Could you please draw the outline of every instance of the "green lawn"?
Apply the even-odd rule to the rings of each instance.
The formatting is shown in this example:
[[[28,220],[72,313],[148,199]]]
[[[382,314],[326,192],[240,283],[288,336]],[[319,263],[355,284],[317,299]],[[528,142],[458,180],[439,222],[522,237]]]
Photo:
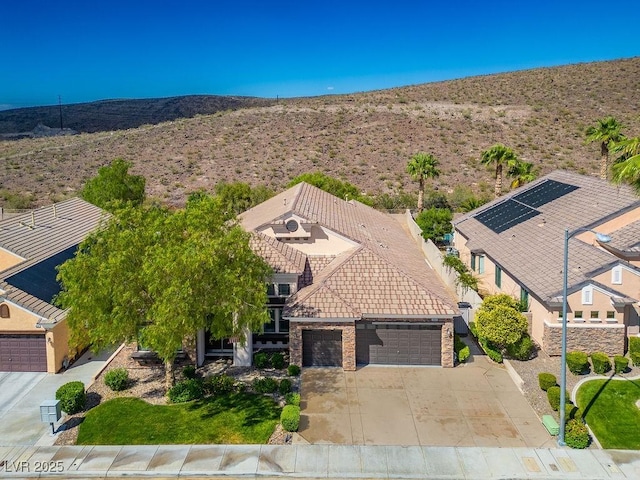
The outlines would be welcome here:
[[[267,442],[279,420],[281,409],[272,399],[265,396],[243,393],[239,393],[188,403],[163,406],[151,405],[144,401],[136,398],[119,398],[110,400],[89,411],[80,425],[77,444],[82,445],[161,444],[263,444]]]
[[[640,381],[599,379],[584,383],[577,392],[577,404],[585,413],[585,419],[604,449],[640,449],[640,410],[635,404],[640,398]]]

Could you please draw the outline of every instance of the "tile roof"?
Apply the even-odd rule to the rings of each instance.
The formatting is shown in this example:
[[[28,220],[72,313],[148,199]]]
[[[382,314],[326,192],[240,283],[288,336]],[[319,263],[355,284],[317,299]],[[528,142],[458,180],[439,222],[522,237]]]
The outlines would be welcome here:
[[[640,219],[639,219],[611,233],[611,242],[607,245],[622,252],[631,253],[640,253]]]
[[[274,238],[263,234],[259,232],[252,232],[250,244],[255,253],[261,256],[273,269],[275,273],[294,273],[300,275],[305,271],[306,258],[305,254]]]
[[[0,222],[0,247],[20,256],[26,260],[0,273],[0,289],[4,290],[7,299],[47,319],[59,318],[64,311],[6,282],[6,279],[78,244],[92,231],[97,228],[106,215],[103,210],[79,198],[73,198],[56,204],[42,207],[27,213],[5,219]]]
[[[563,171],[556,171],[538,180],[454,220],[455,229],[468,240],[467,246],[473,251],[482,251],[524,286],[528,291],[544,301],[549,301],[561,292],[565,227],[571,231],[581,228],[591,228],[640,206],[640,200],[631,189],[624,186],[616,187],[601,179]],[[548,179],[580,187],[563,196],[537,207],[539,214],[499,233],[494,232],[477,220],[476,216],[496,205],[535,187]],[[589,278],[589,273],[616,263],[620,260],[604,250],[572,237],[569,246],[569,287],[579,284]]]
[[[339,255],[318,272],[314,272],[313,284],[302,289],[292,299],[287,311],[290,316],[309,316],[324,318],[357,318],[368,315],[413,315],[426,317],[451,316],[457,313],[454,300],[435,272],[430,269],[416,243],[394,218],[356,201],[345,201],[306,183],[301,183],[241,215],[241,222],[247,231],[258,229],[284,217],[293,214],[327,228],[355,242],[358,246]],[[315,258],[315,266],[323,265]]]

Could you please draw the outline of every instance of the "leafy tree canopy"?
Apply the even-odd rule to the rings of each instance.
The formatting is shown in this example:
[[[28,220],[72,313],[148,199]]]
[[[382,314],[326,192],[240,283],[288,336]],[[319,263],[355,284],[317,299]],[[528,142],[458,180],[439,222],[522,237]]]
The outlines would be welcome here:
[[[134,205],[139,205],[145,200],[145,177],[136,175],[130,175],[128,171],[132,164],[120,158],[116,158],[109,166],[100,167],[96,176],[87,181],[81,193],[81,197],[85,200],[99,207],[113,212],[117,206],[123,203],[128,203]]]
[[[444,208],[438,208],[432,207],[432,208],[424,210],[418,214],[415,220],[417,224],[422,230],[422,235],[426,240],[430,239],[433,241],[441,241],[445,234],[452,232],[453,228],[451,222],[453,216],[451,210]]]
[[[243,340],[245,329],[256,330],[267,321],[265,280],[270,276],[270,267],[249,248],[249,234],[224,214],[217,199],[204,194],[191,198],[185,209],[173,211],[156,206],[148,207],[126,206],[118,210],[102,228],[81,243],[77,255],[59,268],[58,278],[63,288],[57,299],[60,306],[68,310],[67,321],[70,328],[72,345],[91,345],[96,349],[141,337],[141,341],[165,361],[169,382],[176,351],[186,336],[194,335],[199,329],[207,329],[217,338],[235,336]]]
[[[486,296],[476,315],[475,324],[479,337],[489,340],[490,342],[503,349],[517,342],[527,334],[528,323],[526,318],[519,310],[519,302],[509,295],[503,294]]]
[[[315,172],[313,173],[305,173],[298,176],[291,180],[287,186],[289,188],[298,184],[298,183],[305,182],[315,186],[339,198],[346,200],[356,200],[371,206],[372,200],[366,196],[361,194],[359,188],[347,181],[343,181],[329,176],[321,172]]]
[[[221,205],[223,210],[233,217],[261,203],[270,198],[274,195],[274,191],[264,186],[259,186],[252,188],[249,184],[241,182],[234,182],[230,183],[224,182],[220,182],[215,187],[215,194],[220,199]]]

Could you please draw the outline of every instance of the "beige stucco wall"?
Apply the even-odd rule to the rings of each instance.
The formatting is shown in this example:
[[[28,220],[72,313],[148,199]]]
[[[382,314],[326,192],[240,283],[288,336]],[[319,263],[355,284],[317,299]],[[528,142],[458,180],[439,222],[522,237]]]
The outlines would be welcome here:
[[[593,278],[598,282],[639,301],[640,301],[640,274],[637,273],[623,267],[621,270],[622,284],[612,284],[612,271],[610,270],[599,275]]]
[[[47,371],[50,373],[56,373],[62,369],[65,357],[69,358],[69,331],[66,320],[57,324],[54,328],[46,333],[47,363]]]
[[[20,263],[25,260],[25,259],[8,251],[7,249],[0,248],[0,271],[6,270]]]
[[[40,318],[32,313],[16,306],[9,302],[0,302],[0,304],[4,303],[8,306],[10,313],[10,318],[0,318],[0,333],[42,333],[42,329],[34,327]]]
[[[309,255],[336,255],[353,248],[357,244],[319,225],[311,225],[311,237],[304,239],[282,239],[283,242]],[[272,228],[269,227],[261,231],[266,235],[273,237],[276,236]]]
[[[614,234],[615,231],[637,220],[640,216],[640,207],[639,207],[616,217],[608,221],[593,227],[593,230],[600,233],[609,235]],[[591,232],[585,232],[575,236],[578,238],[590,244],[595,243],[595,235]]]

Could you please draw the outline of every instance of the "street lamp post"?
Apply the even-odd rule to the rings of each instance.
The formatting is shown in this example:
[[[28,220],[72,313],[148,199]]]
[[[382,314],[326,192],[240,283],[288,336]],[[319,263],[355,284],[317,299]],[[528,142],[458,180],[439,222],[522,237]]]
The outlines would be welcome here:
[[[567,297],[568,283],[568,267],[569,239],[579,233],[588,231],[594,233],[599,243],[608,243],[612,240],[609,236],[592,230],[587,228],[580,228],[570,232],[567,227],[565,230],[564,247],[563,276],[562,338],[561,341],[561,368],[560,379],[561,383],[560,388],[560,421],[558,439],[558,446],[566,446],[565,439],[565,431],[566,411],[565,407],[566,401],[566,365],[567,343],[567,319],[568,301]]]

